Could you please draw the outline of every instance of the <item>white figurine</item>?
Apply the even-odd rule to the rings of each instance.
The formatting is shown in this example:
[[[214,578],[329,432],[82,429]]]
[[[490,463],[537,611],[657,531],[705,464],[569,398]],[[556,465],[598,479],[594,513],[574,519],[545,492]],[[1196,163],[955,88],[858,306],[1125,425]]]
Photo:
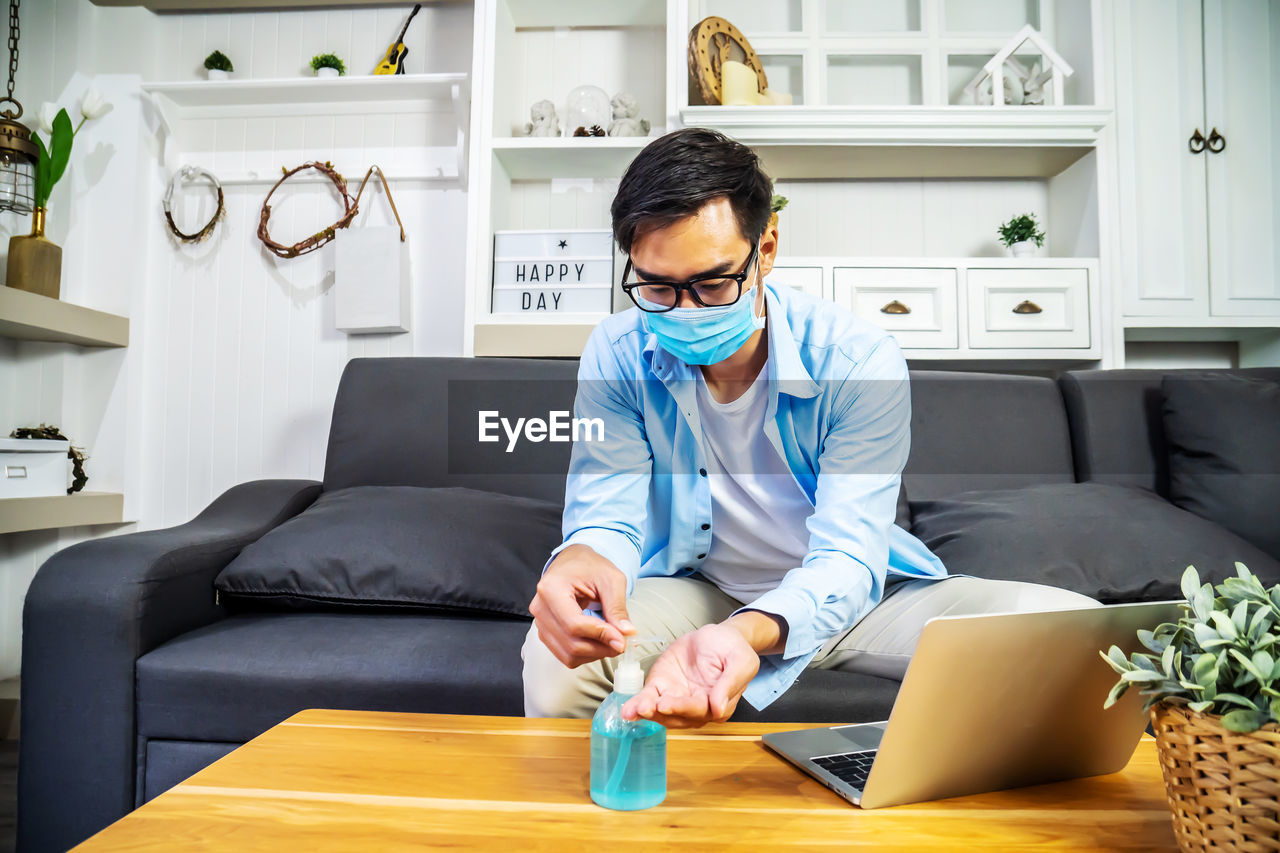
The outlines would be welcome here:
[[[540,100],[532,105],[530,110],[532,122],[524,124],[524,131],[526,136],[541,137],[557,137],[561,135],[555,106],[551,100]]]
[[[612,113],[612,120],[607,130],[609,137],[620,136],[642,137],[648,134],[651,126],[648,120],[637,117],[639,110],[636,99],[632,94],[623,92],[615,95],[610,102]]]

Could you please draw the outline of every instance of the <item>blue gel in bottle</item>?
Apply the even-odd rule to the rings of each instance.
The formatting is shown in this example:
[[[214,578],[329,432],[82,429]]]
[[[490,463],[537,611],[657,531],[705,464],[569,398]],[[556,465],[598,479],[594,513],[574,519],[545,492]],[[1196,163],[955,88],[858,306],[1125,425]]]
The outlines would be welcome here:
[[[614,690],[601,704],[592,720],[590,791],[593,801],[604,807],[616,810],[639,810],[658,805],[665,799],[667,786],[666,767],[666,730],[660,723],[643,719],[628,721],[621,717],[622,704],[642,689],[644,677],[639,662],[631,658],[632,643],[628,642],[623,661],[615,674]]]

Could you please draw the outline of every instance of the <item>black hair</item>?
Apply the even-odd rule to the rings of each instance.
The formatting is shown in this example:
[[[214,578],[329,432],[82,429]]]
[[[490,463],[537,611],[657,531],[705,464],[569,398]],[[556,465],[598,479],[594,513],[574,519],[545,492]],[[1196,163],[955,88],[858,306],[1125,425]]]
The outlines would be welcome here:
[[[729,200],[742,236],[752,243],[763,234],[772,213],[773,184],[753,150],[715,130],[700,128],[687,128],[669,133],[648,144],[629,165],[621,180],[611,208],[613,234],[623,253],[629,253],[638,231],[664,227],[698,212],[706,202],[723,196]]]

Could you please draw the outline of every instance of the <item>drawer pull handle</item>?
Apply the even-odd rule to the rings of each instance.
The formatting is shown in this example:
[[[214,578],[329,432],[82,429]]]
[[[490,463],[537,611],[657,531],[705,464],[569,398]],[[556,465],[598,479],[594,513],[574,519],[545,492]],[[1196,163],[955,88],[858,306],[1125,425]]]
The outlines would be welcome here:
[[[1024,300],[1012,309],[1015,314],[1037,314],[1042,313],[1043,309],[1035,303],[1028,300]]]
[[[911,309],[898,300],[894,300],[880,308],[881,313],[893,315],[905,315],[911,313]]]
[[[27,469],[25,466],[5,465],[5,474],[7,479],[12,479],[27,478]]]

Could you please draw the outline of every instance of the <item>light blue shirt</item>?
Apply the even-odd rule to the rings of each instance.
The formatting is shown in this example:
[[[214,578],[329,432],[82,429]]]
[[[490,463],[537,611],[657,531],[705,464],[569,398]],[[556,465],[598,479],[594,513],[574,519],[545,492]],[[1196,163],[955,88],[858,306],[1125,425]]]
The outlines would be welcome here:
[[[766,285],[768,347],[765,434],[814,508],[807,521],[808,553],[777,585],[738,611],[755,610],[780,616],[789,628],[783,653],[762,656],[760,669],[743,694],[748,703],[761,710],[787,690],[827,640],[849,629],[882,599],[887,576],[944,577],[947,569],[923,543],[894,523],[901,472],[908,458],[910,439],[910,396],[906,363],[893,337],[832,303],[783,286]],[[634,308],[605,319],[593,330],[580,361],[574,417],[603,420],[603,440],[574,442],[567,480],[562,543],[552,555],[575,543],[589,546],[626,574],[628,596],[640,577],[695,574],[711,547],[712,502],[698,412],[694,368],[668,354],[644,328],[642,312]]]

